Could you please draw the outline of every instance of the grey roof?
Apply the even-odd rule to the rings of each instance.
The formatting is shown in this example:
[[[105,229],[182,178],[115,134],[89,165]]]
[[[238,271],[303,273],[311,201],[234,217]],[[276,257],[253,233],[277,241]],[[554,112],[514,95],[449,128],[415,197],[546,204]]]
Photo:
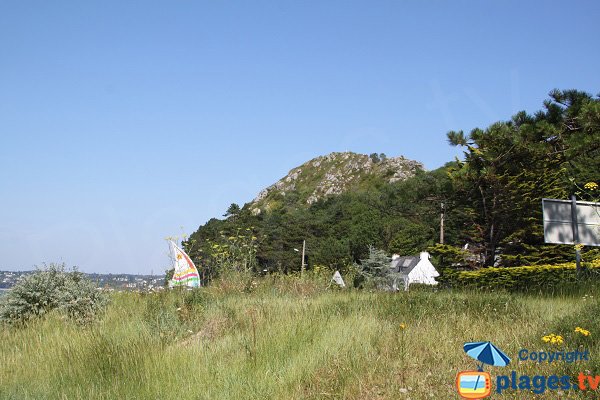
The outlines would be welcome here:
[[[409,256],[399,257],[394,260],[392,260],[390,268],[391,268],[393,272],[398,272],[404,275],[408,275],[420,261],[420,256]]]

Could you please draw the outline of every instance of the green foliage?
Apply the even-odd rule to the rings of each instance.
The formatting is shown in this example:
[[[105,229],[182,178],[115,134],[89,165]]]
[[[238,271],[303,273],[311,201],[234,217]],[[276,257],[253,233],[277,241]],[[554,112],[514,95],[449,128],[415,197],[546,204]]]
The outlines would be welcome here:
[[[315,259],[319,261],[320,265],[327,266],[329,270],[335,270],[344,271],[348,269],[347,267],[352,264],[352,259],[348,240],[340,240],[333,237],[328,237],[320,242],[316,242],[314,253]]]
[[[473,256],[468,251],[456,246],[437,244],[431,247],[427,250],[438,262],[441,268],[447,268],[458,269],[471,267],[472,268],[476,267],[476,263],[474,263],[469,259]]]
[[[98,290],[94,284],[81,273],[75,270],[65,271],[65,265],[50,264],[47,268],[39,270],[29,275],[24,276],[2,299],[0,306],[0,322],[12,324],[25,322],[35,317],[41,317],[56,309],[62,314],[74,321],[81,324],[87,324],[94,320],[107,303],[107,296]]]
[[[177,339],[187,336],[192,326],[189,324],[192,314],[198,313],[199,309],[195,305],[195,293],[199,291],[197,289],[188,291],[180,288],[172,290],[146,294],[146,305],[143,315],[144,319],[150,330],[160,341],[162,345],[167,345]]]
[[[442,284],[455,288],[463,288],[493,290],[524,291],[542,292],[567,290],[577,284],[589,281],[600,282],[600,259],[593,262],[585,264],[586,268],[579,276],[577,273],[575,263],[569,263],[554,265],[541,265],[514,267],[496,267],[484,268],[474,271],[446,272],[439,280]]]
[[[221,233],[219,242],[210,243],[210,257],[217,266],[220,271],[227,271],[246,272],[253,271],[257,265],[256,261],[257,243],[258,238],[254,234],[251,228],[237,228],[235,233],[228,235]]]
[[[563,334],[566,349],[583,347],[593,355],[600,353],[600,286],[591,286],[578,296],[541,296],[468,290],[411,291],[392,294],[368,291],[326,289],[311,291],[305,281],[291,275],[272,274],[260,279],[258,288],[250,294],[224,290],[216,285],[191,291],[167,291],[157,294],[113,293],[101,323],[86,329],[62,322],[58,313],[31,322],[21,329],[0,326],[0,398],[25,400],[60,399],[317,399],[329,398],[393,400],[406,388],[411,399],[456,399],[455,371],[473,369],[477,364],[461,350],[464,341],[491,340],[513,359],[521,349],[551,350],[540,338],[550,333]],[[555,374],[577,376],[583,364],[515,362],[511,367],[518,376],[536,374],[547,376]],[[523,390],[505,393],[510,398],[533,399],[541,396]],[[591,399],[595,393],[574,390],[564,395],[570,399]],[[147,321],[162,313],[167,314],[159,330]],[[599,371],[600,361],[592,356],[585,369]],[[584,337],[575,332],[575,326],[590,330],[592,335]]]
[[[165,271],[165,276],[163,284],[164,287],[168,287],[169,283],[173,277],[175,270],[174,268],[170,268]]]
[[[568,246],[546,245],[543,238],[541,198],[567,198],[573,192],[586,199],[594,199],[583,185],[597,181],[597,172],[600,168],[600,100],[585,93],[569,90],[552,92],[543,109],[532,115],[520,111],[508,121],[497,122],[484,129],[475,128],[468,133],[461,131],[447,133],[449,142],[465,148],[464,160],[450,163],[439,169],[427,172],[416,168],[412,177],[389,184],[388,158],[383,154],[360,155],[351,153],[312,160],[291,171],[294,178],[280,183],[290,187],[283,190],[272,190],[256,204],[247,204],[240,208],[230,206],[223,220],[212,219],[198,229],[184,245],[198,266],[205,283],[217,276],[223,263],[210,246],[227,244],[225,240],[252,225],[256,238],[256,262],[251,269],[290,274],[300,270],[299,256],[293,250],[306,240],[308,257],[311,265],[321,265],[333,270],[342,270],[368,256],[368,246],[372,245],[387,252],[403,255],[415,254],[438,243],[440,235],[440,205],[444,204],[444,243],[448,246],[437,255],[445,266],[463,268],[486,266],[513,266],[563,263],[571,259],[572,251]],[[347,190],[340,195],[325,196],[309,204],[307,200],[327,177],[328,171],[341,171],[347,164],[358,165],[359,170],[344,170]],[[371,166],[370,174],[359,169],[366,163]],[[468,253],[460,250],[468,243]]]
[[[584,183],[594,179],[600,167],[600,125],[597,118],[600,107],[600,100],[585,93],[573,90],[561,91],[555,90],[550,93],[550,99],[544,103],[544,110],[532,116],[522,112],[517,113],[510,121],[497,122],[484,129],[475,128],[467,136],[461,131],[448,133],[448,142],[465,148],[465,159],[451,170],[453,185],[453,201],[464,216],[465,240],[480,247],[485,266],[503,265],[508,266],[566,260],[569,255],[559,246],[544,246],[541,207],[541,198],[566,198],[574,192],[577,183]]]
[[[159,337],[162,344],[167,344],[185,332],[184,328],[179,318],[177,311],[176,303],[172,301],[172,296],[169,296],[166,291],[155,293],[147,295],[146,307],[144,314],[144,318],[150,329],[150,331]]]
[[[432,229],[419,223],[416,223],[408,220],[406,221],[400,221],[399,227],[389,245],[389,251],[392,253],[402,255],[408,255],[417,254],[424,250],[425,247],[433,244],[433,236],[435,233]]]
[[[223,216],[229,218],[235,218],[240,214],[241,210],[240,206],[238,204],[234,203],[232,203],[228,208],[226,212]]]
[[[388,158],[384,153],[367,155],[345,152],[343,153],[334,153],[313,159],[290,171],[288,176],[266,189],[259,199],[249,205],[252,210],[261,210],[261,212],[287,212],[301,208],[306,208],[317,199],[324,199],[330,196],[331,190],[335,193],[364,192],[386,184],[394,173],[405,171],[406,176],[410,176],[416,171],[421,170],[420,166],[408,160],[396,160]]]
[[[391,271],[390,266],[391,258],[382,250],[369,246],[369,253],[368,258],[361,260],[360,264],[355,265],[359,275],[363,279],[362,286],[376,288],[389,288],[393,285],[394,280],[398,278],[396,274]]]
[[[285,273],[292,273],[300,270],[300,257],[293,249],[301,247],[302,241],[306,240],[309,270],[313,264],[324,266],[332,270],[347,271],[352,264],[367,257],[369,244],[389,252],[398,252],[403,255],[416,254],[435,242],[439,236],[439,221],[440,203],[449,197],[450,183],[445,167],[428,172],[418,171],[415,176],[389,185],[377,179],[365,184],[365,189],[345,193],[320,200],[306,207],[284,207],[254,215],[249,211],[249,205],[244,206],[235,219],[211,220],[192,235],[184,245],[198,267],[200,274],[211,279],[217,276],[221,263],[212,245],[227,245],[227,239],[250,226],[256,238],[256,270],[278,271]],[[452,213],[446,219],[446,240],[455,240],[460,225]],[[285,195],[282,201],[288,201],[293,193]]]

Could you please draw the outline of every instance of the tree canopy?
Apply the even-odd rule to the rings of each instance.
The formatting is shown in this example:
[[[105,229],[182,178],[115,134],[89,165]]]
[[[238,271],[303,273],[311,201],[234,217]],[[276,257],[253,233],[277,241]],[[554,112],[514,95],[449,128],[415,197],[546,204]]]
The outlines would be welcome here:
[[[462,231],[468,234],[465,239],[479,246],[486,266],[530,264],[554,262],[563,260],[566,256],[564,247],[544,245],[541,203],[542,198],[567,198],[576,191],[577,187],[598,178],[600,154],[600,131],[599,127],[600,101],[586,93],[573,90],[563,91],[554,90],[550,94],[550,99],[544,102],[544,109],[532,115],[522,112],[517,113],[511,120],[495,123],[485,129],[475,128],[467,136],[461,131],[452,131],[447,134],[450,144],[465,148],[464,159],[450,169],[455,203],[462,209],[465,216],[464,224],[473,228]]]
[[[436,247],[438,254],[453,254],[452,260],[466,252],[460,249],[466,246],[470,255],[463,264],[477,267],[497,265],[507,266],[565,261],[572,257],[572,250],[568,246],[544,245],[541,206],[541,198],[566,198],[588,182],[597,182],[600,169],[600,98],[575,90],[553,90],[540,111],[533,114],[518,112],[510,120],[497,122],[484,129],[475,127],[467,134],[462,131],[451,131],[446,135],[450,144],[464,148],[464,157],[433,171],[418,171],[413,177],[392,183],[376,180],[360,190],[330,196],[302,206],[295,204],[293,191],[280,199],[279,206],[260,214],[252,213],[248,204],[241,207],[233,204],[227,209],[224,220],[212,219],[198,229],[184,244],[205,272],[207,279],[219,273],[212,245],[227,245],[226,238],[237,235],[241,231],[255,237],[254,245],[256,263],[249,263],[257,270],[289,272],[300,270],[301,260],[294,248],[299,248],[306,239],[309,266],[318,265],[340,270],[367,258],[371,245],[390,254],[412,255],[439,243],[441,203],[445,208],[444,235],[446,245]],[[370,156],[378,160],[385,159],[385,154]]]

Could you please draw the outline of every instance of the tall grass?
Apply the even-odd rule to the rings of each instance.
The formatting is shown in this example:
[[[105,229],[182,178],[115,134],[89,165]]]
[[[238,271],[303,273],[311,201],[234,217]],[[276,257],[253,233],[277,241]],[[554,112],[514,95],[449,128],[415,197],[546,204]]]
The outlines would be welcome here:
[[[467,341],[490,340],[514,359],[509,370],[532,374],[575,373],[588,369],[599,371],[597,361],[584,365],[544,365],[517,362],[516,355],[520,348],[542,349],[541,336],[548,333],[564,333],[569,345],[589,347],[592,354],[600,354],[598,289],[586,288],[584,293],[570,293],[551,296],[516,295],[501,293],[417,290],[406,293],[392,293],[326,290],[324,285],[314,281],[269,278],[248,284],[224,283],[190,292],[176,291],[154,294],[119,293],[114,295],[106,313],[99,322],[83,328],[65,321],[57,314],[33,321],[23,328],[0,327],[0,399],[398,399],[457,399],[454,381],[457,371],[476,368],[475,362],[463,353],[462,346]],[[592,331],[592,336],[584,340],[570,334],[577,325]],[[500,397],[525,399],[537,397],[526,392],[508,392]],[[571,392],[568,398],[586,398],[580,393]]]

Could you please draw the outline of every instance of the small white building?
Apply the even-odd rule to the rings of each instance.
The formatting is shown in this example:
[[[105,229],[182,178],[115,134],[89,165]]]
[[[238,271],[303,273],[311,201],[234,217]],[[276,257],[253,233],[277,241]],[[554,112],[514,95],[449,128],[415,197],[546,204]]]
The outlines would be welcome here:
[[[419,256],[407,256],[401,257],[398,255],[393,255],[390,267],[393,273],[398,277],[393,284],[393,290],[399,290],[401,285],[404,286],[404,290],[408,290],[410,284],[415,283],[431,285],[437,285],[435,278],[440,275],[433,265],[430,261],[430,254],[427,252],[421,252]]]

